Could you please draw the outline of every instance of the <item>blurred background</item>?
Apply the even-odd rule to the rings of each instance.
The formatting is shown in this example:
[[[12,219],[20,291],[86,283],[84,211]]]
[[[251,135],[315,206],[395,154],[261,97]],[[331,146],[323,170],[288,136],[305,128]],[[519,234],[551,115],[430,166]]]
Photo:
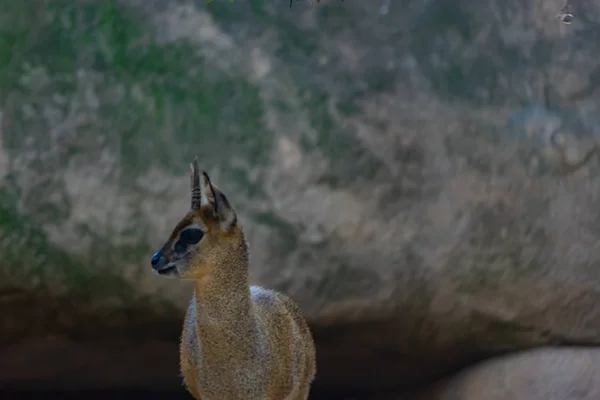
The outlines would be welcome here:
[[[162,392],[165,398],[190,398],[181,387],[177,349],[184,311],[191,294],[189,284],[153,275],[149,260],[189,207],[188,165],[195,155],[239,212],[251,245],[251,283],[283,291],[301,304],[317,342],[318,370],[313,399],[523,400],[600,399],[600,221],[597,141],[600,137],[600,1],[571,0],[572,25],[556,19],[564,0],[323,0],[319,3],[281,0],[0,0],[0,389],[7,398],[21,390],[76,390],[88,395],[101,389],[112,396]]]

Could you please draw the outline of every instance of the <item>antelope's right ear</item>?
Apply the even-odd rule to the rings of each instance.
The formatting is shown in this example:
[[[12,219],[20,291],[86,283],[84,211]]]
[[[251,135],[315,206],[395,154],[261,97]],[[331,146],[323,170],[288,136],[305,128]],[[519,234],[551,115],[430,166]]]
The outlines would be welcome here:
[[[203,172],[201,178],[200,189],[201,195],[201,202],[202,206],[211,206],[212,209],[221,229],[224,231],[230,231],[237,223],[237,217],[235,211],[224,194],[214,185],[212,183],[207,173]]]

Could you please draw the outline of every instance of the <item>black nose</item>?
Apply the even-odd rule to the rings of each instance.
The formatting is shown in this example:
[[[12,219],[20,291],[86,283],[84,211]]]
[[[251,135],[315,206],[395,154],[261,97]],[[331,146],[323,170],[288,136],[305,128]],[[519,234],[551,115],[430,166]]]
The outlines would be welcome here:
[[[151,260],[151,264],[154,268],[158,264],[162,256],[160,251],[157,251],[153,256]]]

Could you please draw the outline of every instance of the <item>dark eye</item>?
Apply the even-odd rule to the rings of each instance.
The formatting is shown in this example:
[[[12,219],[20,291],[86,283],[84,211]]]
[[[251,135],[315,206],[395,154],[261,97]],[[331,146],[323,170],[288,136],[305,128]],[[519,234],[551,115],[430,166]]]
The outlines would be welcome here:
[[[189,228],[180,233],[179,240],[182,244],[195,244],[199,242],[202,238],[204,234],[202,230],[195,228]]]

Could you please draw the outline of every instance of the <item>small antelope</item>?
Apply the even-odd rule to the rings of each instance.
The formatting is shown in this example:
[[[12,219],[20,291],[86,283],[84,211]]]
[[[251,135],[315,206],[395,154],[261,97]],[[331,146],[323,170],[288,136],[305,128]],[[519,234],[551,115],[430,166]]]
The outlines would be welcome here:
[[[180,361],[184,384],[195,399],[210,400],[306,400],[316,372],[316,352],[312,335],[299,307],[286,295],[249,284],[249,253],[242,227],[233,208],[223,193],[211,181],[206,172],[199,173],[197,157],[191,165],[191,209],[176,226],[167,241],[151,260],[152,267],[159,275],[195,281],[194,294],[186,313],[180,345]]]

